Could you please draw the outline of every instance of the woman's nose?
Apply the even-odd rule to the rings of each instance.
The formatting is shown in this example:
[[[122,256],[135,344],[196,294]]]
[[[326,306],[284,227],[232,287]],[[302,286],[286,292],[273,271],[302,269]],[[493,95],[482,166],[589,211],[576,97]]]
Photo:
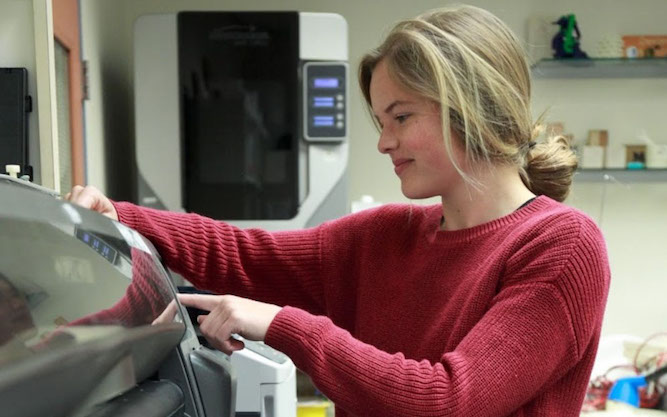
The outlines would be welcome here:
[[[395,136],[385,129],[383,129],[381,133],[379,138],[377,147],[380,153],[384,154],[388,153],[393,150],[398,146],[398,141]]]

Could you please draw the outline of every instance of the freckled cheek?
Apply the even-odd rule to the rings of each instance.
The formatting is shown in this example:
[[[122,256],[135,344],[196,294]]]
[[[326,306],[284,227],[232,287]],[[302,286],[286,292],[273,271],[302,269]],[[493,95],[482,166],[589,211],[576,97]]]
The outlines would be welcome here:
[[[450,161],[445,152],[430,152],[429,157],[425,160],[425,164],[428,168],[431,171],[442,174],[448,173],[452,169],[452,165]]]
[[[448,156],[447,152],[443,149],[433,149],[429,154],[427,161],[428,168],[434,175],[449,177],[455,170],[453,165],[451,161]]]
[[[450,165],[448,154],[445,148],[442,138],[429,132],[424,131],[419,134],[419,140],[413,144],[413,150],[422,155],[422,159],[430,165],[435,166]]]

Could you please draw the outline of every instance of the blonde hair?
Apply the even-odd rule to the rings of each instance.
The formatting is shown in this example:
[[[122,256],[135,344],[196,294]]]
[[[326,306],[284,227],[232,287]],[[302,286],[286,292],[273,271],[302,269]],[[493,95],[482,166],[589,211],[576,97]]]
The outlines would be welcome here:
[[[465,180],[474,184],[474,180],[466,174],[452,157],[451,130],[461,140],[467,160],[474,166],[480,161],[517,165],[522,180],[533,193],[545,195],[562,202],[567,196],[578,161],[564,136],[553,137],[534,143],[535,139],[542,129],[540,123],[533,124],[530,106],[531,85],[530,73],[525,54],[519,41],[506,24],[488,11],[473,6],[453,6],[432,11],[398,23],[379,47],[363,57],[359,67],[360,86],[371,113],[370,85],[373,71],[380,61],[386,62],[390,76],[405,88],[440,105],[444,143],[454,166]]]

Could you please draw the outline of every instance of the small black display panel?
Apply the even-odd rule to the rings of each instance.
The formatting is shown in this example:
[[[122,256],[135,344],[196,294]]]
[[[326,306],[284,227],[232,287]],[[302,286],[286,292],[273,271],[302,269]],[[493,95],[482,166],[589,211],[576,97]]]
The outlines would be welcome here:
[[[304,84],[305,90],[305,123],[306,139],[313,141],[342,141],[347,135],[347,128],[346,65],[341,63],[321,63],[311,62],[304,65],[305,80]]]
[[[95,251],[111,263],[115,263],[118,253],[112,246],[107,243],[102,239],[96,235],[88,231],[81,229],[77,228],[75,234],[77,238]]]

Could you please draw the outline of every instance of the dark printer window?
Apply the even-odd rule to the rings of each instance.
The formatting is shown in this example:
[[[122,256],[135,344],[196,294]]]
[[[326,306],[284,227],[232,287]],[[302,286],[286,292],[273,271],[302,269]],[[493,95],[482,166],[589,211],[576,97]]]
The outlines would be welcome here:
[[[298,139],[300,130],[298,112],[298,14],[294,12],[185,12],[178,15],[179,59],[183,135],[184,209],[215,218],[229,220],[289,219],[296,215],[298,207]]]

